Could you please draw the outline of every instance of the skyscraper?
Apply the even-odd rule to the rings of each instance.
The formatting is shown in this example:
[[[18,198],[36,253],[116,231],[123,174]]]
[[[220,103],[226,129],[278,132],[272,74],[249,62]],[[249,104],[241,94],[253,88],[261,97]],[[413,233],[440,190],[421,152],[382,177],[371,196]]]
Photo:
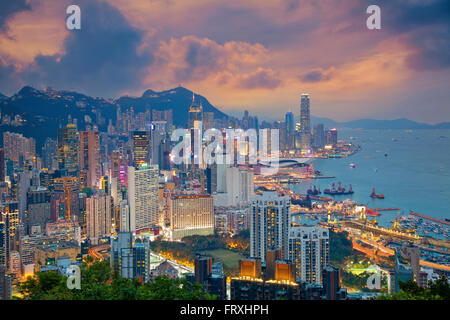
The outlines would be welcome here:
[[[335,146],[337,143],[338,138],[337,135],[337,129],[335,128],[331,129],[327,132],[327,144],[330,145]]]
[[[303,150],[309,149],[311,145],[311,138],[310,115],[310,99],[309,94],[305,93],[301,95],[300,116],[300,125],[301,145]]]
[[[188,128],[193,129],[191,128],[196,128],[202,130],[203,118],[203,113],[202,106],[197,104],[195,101],[195,95],[193,92],[192,101],[192,102],[189,108],[188,119]]]
[[[285,122],[285,133],[286,131],[285,145],[286,149],[290,149],[294,147],[294,141],[295,137],[294,132],[295,129],[294,116],[292,112],[288,112],[286,113]]]
[[[314,143],[313,144],[314,148],[318,148],[319,149],[324,147],[326,143],[326,140],[324,128],[323,124],[318,124],[314,126],[314,135],[313,139]]]
[[[80,131],[79,142],[79,171],[85,171],[87,176],[87,187],[98,187],[101,176],[101,167],[100,150],[99,131]]]
[[[60,169],[72,169],[77,168],[78,162],[78,141],[77,128],[75,124],[69,124],[64,128],[60,128],[58,131],[58,163]]]
[[[0,150],[0,182],[4,182],[5,180],[5,157],[4,150],[2,147]]]
[[[291,227],[289,231],[289,244],[288,248],[289,252],[289,259],[295,264],[296,278],[304,281],[308,283],[322,284],[322,270],[328,266],[329,258],[329,232],[326,228],[307,226],[302,226],[298,227]]]
[[[251,257],[258,258],[265,262],[267,250],[281,250],[281,256],[284,260],[288,258],[288,230],[290,223],[290,200],[289,196],[281,195],[274,191],[265,191],[252,197],[250,217],[250,253]]]
[[[150,149],[151,149],[150,144],[150,136],[149,132],[145,131],[134,131],[132,135],[133,141],[133,164],[136,169],[141,165],[145,163],[149,163]]]
[[[158,186],[159,172],[158,165],[149,165],[145,163],[136,168],[134,167],[128,167],[128,201],[130,212],[130,232],[149,227],[158,223],[159,210],[158,197]]]
[[[107,237],[111,235],[112,219],[112,201],[111,196],[104,193],[100,193],[92,196],[86,199],[86,209],[87,235],[90,239],[92,244],[96,245],[102,237]]]

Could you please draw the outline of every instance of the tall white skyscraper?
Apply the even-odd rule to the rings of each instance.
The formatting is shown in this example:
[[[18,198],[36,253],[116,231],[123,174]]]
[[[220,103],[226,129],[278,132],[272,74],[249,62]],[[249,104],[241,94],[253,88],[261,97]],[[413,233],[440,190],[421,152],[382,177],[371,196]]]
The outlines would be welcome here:
[[[309,226],[300,226],[298,227],[291,227],[289,231],[289,259],[295,264],[296,278],[310,283],[321,284],[323,280],[322,277],[322,270],[327,267],[329,262],[329,231],[325,228]]]
[[[158,184],[159,172],[158,165],[150,165],[145,163],[136,168],[132,167],[128,167],[128,202],[130,213],[130,232],[149,227],[158,223],[159,208],[158,201]]]
[[[250,254],[252,258],[260,258],[264,262],[266,258],[266,254],[267,250],[281,250],[282,258],[287,260],[288,256],[288,232],[290,224],[290,196],[281,195],[276,191],[265,191],[252,197],[250,213]]]

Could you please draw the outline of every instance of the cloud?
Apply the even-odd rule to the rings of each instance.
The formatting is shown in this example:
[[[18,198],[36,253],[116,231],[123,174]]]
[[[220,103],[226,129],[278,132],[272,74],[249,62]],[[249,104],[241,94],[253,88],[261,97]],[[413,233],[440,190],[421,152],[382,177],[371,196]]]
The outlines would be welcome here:
[[[173,38],[168,41],[162,41],[157,52],[155,62],[152,68],[154,70],[164,70],[172,83],[180,83],[194,81],[210,81],[215,80],[222,85],[229,84],[236,87],[253,88],[259,87],[266,88],[276,88],[281,82],[276,76],[275,72],[269,68],[263,68],[261,67],[268,59],[270,55],[269,51],[260,44],[254,44],[238,41],[233,41],[227,42],[222,45],[208,38],[200,38],[193,36],[186,36],[179,39]]]
[[[332,71],[325,71],[320,69],[316,69],[308,72],[301,77],[301,81],[303,82],[310,83],[326,81],[330,80],[332,75],[331,76]]]
[[[254,72],[241,76],[238,81],[238,86],[247,89],[263,88],[270,89],[274,89],[278,87],[282,82],[273,70],[269,69],[262,68],[260,67]]]
[[[63,52],[52,55],[37,55],[30,67],[21,76],[33,85],[45,85],[60,88],[79,90],[96,96],[99,95],[108,97],[113,96],[124,90],[138,86],[145,73],[145,68],[152,60],[151,52],[147,50],[142,53],[138,53],[144,33],[130,25],[119,10],[102,1],[83,0],[79,2],[82,9],[82,25],[81,30],[70,31],[67,37],[64,41]]]
[[[29,10],[31,10],[31,7],[27,0],[1,0],[0,3],[0,32],[4,32],[8,30],[7,23],[9,19],[19,12]]]
[[[446,0],[430,0],[426,1],[412,0],[386,0],[378,2],[381,9],[381,20],[382,28],[392,36],[396,36],[407,47],[411,50],[411,54],[406,60],[406,65],[412,69],[417,71],[441,69],[450,67],[449,49],[450,47],[450,1]],[[363,3],[367,5],[372,1],[368,0]]]

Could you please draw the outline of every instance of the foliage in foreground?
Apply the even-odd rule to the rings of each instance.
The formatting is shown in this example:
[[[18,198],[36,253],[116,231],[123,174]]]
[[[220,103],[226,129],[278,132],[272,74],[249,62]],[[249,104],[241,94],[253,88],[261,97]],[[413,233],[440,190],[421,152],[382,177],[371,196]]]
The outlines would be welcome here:
[[[84,264],[81,269],[81,290],[73,289],[71,290],[67,288],[67,277],[63,276],[56,272],[47,272],[37,273],[34,278],[30,278],[21,284],[19,290],[25,300],[192,300],[215,299],[215,296],[203,292],[202,286],[198,284],[192,284],[183,279],[170,279],[166,276],[158,277],[156,279],[145,284],[141,284],[137,279],[128,279],[122,278],[110,268],[108,262],[96,262],[89,265]]]
[[[429,286],[425,289],[418,286],[417,283],[412,280],[405,282],[399,282],[400,290],[398,293],[389,294],[378,297],[379,300],[450,300],[450,287],[447,279],[445,276],[434,282],[429,282]]]

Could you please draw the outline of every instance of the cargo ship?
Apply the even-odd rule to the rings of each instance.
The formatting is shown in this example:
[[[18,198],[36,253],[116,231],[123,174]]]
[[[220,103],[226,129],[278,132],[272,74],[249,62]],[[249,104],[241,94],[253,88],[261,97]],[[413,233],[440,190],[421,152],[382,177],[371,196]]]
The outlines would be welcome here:
[[[384,195],[382,194],[376,194],[375,190],[373,187],[370,197],[373,198],[380,199],[384,199]]]
[[[352,194],[355,192],[352,190],[352,186],[350,183],[349,187],[349,191],[348,189],[347,191],[345,187],[342,187],[341,182],[338,182],[338,185],[337,190],[334,183],[332,184],[331,189],[328,188],[323,191],[324,194],[335,195],[347,195]]]

